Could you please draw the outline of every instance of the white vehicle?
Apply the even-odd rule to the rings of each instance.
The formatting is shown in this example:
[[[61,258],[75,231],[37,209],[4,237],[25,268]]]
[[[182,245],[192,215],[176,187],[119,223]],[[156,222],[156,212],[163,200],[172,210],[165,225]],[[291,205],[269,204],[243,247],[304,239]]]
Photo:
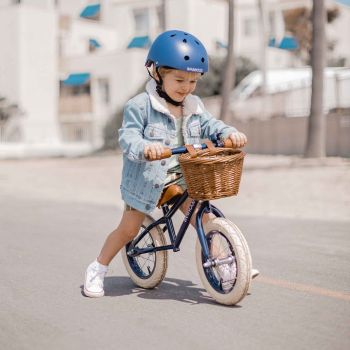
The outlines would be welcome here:
[[[289,117],[308,116],[310,109],[312,74],[310,67],[297,68],[269,70],[266,75],[266,83],[265,96],[261,96],[262,76],[261,71],[254,71],[242,80],[235,89],[232,95],[231,107],[236,118],[242,119],[261,118],[269,118],[275,116],[284,116]],[[350,108],[350,68],[325,68],[325,74],[324,97],[324,108],[325,112],[338,108]]]

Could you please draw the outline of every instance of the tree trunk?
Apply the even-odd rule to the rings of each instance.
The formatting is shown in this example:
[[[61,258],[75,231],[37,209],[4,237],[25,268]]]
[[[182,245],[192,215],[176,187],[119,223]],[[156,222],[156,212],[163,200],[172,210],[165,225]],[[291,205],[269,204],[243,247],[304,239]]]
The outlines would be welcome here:
[[[305,153],[305,157],[324,157],[326,154],[326,140],[325,136],[326,128],[326,122],[323,110],[323,97],[325,57],[325,32],[326,16],[324,0],[313,0],[312,21],[313,31],[311,57],[312,73],[312,81],[311,104],[310,114],[308,124],[307,141]]]
[[[234,50],[234,0],[228,0],[228,46],[227,51],[226,62],[223,77],[223,82],[221,92],[222,99],[221,104],[220,119],[224,121],[228,121],[230,116],[229,117],[230,109],[230,94],[234,86],[235,80],[235,73]]]
[[[267,72],[267,49],[268,39],[267,35],[268,31],[267,28],[267,24],[265,4],[262,0],[258,0],[258,4],[259,16],[261,36],[260,59],[260,69],[262,78],[261,89],[261,94],[264,98],[265,92],[266,94],[267,75],[266,70]]]
[[[262,118],[266,118],[266,97],[267,75],[267,55],[268,33],[267,26],[266,9],[266,5],[263,0],[258,0],[258,6],[259,16],[261,41],[260,46],[260,62],[261,84],[260,88],[261,102],[261,108],[260,113]]]

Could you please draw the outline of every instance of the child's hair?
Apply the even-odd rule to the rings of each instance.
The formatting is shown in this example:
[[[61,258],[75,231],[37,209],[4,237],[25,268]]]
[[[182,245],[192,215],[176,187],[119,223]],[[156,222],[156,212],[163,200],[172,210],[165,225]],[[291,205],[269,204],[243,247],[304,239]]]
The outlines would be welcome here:
[[[163,77],[174,69],[171,68],[163,67],[159,67],[158,69],[159,75],[160,73],[161,78],[165,78]],[[154,77],[157,77],[156,70],[155,66],[153,64],[153,69],[152,73]]]
[[[165,75],[176,69],[165,67],[159,67],[158,69],[159,75],[160,75],[163,80],[165,76]],[[153,66],[152,70],[152,74],[154,77],[158,77],[156,73],[156,69],[154,65]],[[186,72],[188,73],[192,76],[195,76],[199,74],[195,72],[194,72]]]
[[[183,102],[176,101],[171,98],[164,89],[163,86],[163,81],[166,75],[175,70],[180,70],[180,69],[161,66],[157,67],[156,67],[154,63],[152,69],[152,74],[148,71],[150,76],[156,81],[157,87],[156,85],[156,90],[159,96],[163,98],[169,103],[176,106],[181,106]],[[196,79],[197,81],[198,77],[196,77],[202,73],[195,72],[191,72],[185,71],[185,73],[190,75],[191,79]]]

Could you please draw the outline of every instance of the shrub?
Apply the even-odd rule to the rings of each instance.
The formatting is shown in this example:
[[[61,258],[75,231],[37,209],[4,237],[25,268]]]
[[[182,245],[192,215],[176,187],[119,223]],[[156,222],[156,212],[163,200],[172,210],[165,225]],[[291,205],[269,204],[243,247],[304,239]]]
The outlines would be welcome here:
[[[225,57],[211,57],[209,62],[209,72],[202,77],[199,81],[197,86],[196,93],[201,97],[207,97],[216,95],[220,94],[222,82],[222,77],[224,73],[225,61]],[[236,85],[246,76],[250,73],[258,68],[249,58],[241,56],[236,59],[236,63],[235,84]]]
[[[107,122],[104,128],[104,144],[103,149],[106,150],[114,150],[119,148],[118,137],[118,131],[121,127],[122,125],[123,115],[123,111],[124,110],[120,109],[119,110],[115,112]]]

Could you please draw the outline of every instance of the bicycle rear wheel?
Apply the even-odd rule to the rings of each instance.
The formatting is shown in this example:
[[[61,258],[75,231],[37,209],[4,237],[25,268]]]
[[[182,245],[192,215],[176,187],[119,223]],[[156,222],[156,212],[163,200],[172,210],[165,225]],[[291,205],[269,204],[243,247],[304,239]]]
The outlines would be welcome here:
[[[196,245],[196,260],[198,272],[203,285],[208,292],[219,304],[232,305],[236,304],[244,298],[248,291],[251,281],[251,272],[252,264],[250,252],[248,245],[243,235],[237,226],[230,221],[224,218],[216,218],[209,221],[204,225],[204,229],[208,245],[211,258],[216,259],[227,259],[231,262],[218,266],[204,267],[205,259],[202,252],[202,248],[198,239]]]
[[[165,276],[167,269],[168,252],[166,250],[141,254],[137,256],[133,257],[127,254],[132,242],[130,242],[122,249],[122,260],[130,277],[135,284],[141,288],[150,289],[154,288],[161,283]],[[160,226],[156,226],[147,234],[145,236],[135,247],[139,248],[156,247],[166,245],[166,240],[163,232]],[[153,218],[146,216],[140,230],[139,234],[144,231],[145,228],[154,222]]]

